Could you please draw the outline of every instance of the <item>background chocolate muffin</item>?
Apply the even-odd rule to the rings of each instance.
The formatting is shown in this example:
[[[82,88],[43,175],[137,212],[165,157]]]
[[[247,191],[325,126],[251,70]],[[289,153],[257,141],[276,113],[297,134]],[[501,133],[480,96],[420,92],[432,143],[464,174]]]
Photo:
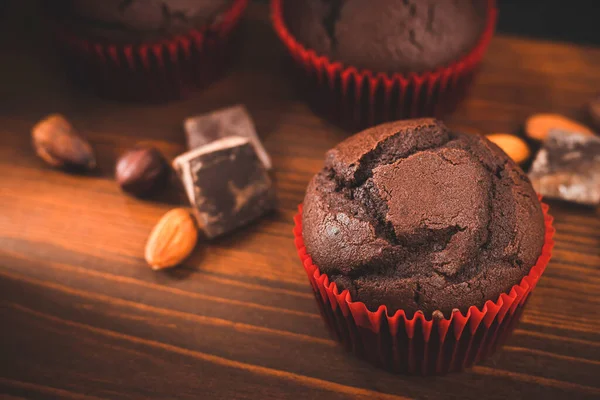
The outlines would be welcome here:
[[[450,1],[428,0],[321,0],[287,1],[284,2],[284,17],[289,30],[303,45],[335,61],[339,61],[346,65],[378,72],[419,72],[435,69],[455,61],[472,49],[480,38],[486,22],[487,1],[477,0],[460,0]]]
[[[183,98],[193,91],[203,88],[222,76],[233,55],[234,34],[249,0],[45,0],[46,15],[58,51],[63,58],[68,77],[81,86],[102,97],[113,99],[154,103]]]
[[[420,119],[383,124],[364,131],[346,140],[327,153],[325,167],[310,182],[304,201],[303,236],[307,251],[316,265],[342,289],[349,289],[353,300],[364,302],[371,311],[385,304],[390,314],[402,308],[410,315],[420,309],[428,316],[438,309],[447,316],[456,308],[465,313],[472,304],[480,308],[488,300],[495,300],[525,276],[536,262],[544,242],[544,220],[539,201],[526,175],[497,146],[480,136],[450,132],[438,120]]]
[[[184,33],[192,29],[198,28],[216,21],[221,13],[231,5],[232,0],[63,0],[47,4],[53,14],[80,34],[97,39],[106,39],[113,41],[132,43],[143,41],[154,41]]]

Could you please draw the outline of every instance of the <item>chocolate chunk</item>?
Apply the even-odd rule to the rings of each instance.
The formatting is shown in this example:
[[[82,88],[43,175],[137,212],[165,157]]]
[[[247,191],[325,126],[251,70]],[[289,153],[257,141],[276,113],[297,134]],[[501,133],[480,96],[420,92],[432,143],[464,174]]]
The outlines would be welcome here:
[[[583,204],[594,205],[600,204],[600,137],[585,134],[561,130],[552,130],[534,160],[529,176],[536,191],[545,196]]]
[[[217,140],[178,156],[172,163],[183,183],[189,200],[195,209],[199,225],[209,239],[229,232],[259,217],[274,207],[274,187],[265,167],[256,154],[255,149],[247,138],[232,136]]]
[[[248,139],[255,148],[257,154],[265,167],[270,170],[272,166],[270,158],[259,139],[257,135],[255,127],[251,118],[246,109],[242,104],[205,114],[189,118],[184,121],[184,127],[186,134],[188,147],[190,150],[202,146],[219,139],[232,136],[240,136]]]

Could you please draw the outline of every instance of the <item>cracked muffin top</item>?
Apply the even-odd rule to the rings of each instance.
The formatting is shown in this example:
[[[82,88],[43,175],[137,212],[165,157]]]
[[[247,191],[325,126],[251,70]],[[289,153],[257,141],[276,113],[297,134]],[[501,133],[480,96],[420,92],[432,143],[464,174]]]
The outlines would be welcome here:
[[[303,220],[303,237],[307,250],[314,262],[341,290],[348,289],[354,301],[363,301],[372,312],[382,305],[386,305],[390,314],[402,308],[410,316],[419,309],[427,316],[448,317],[454,308],[466,313],[471,304],[480,307],[488,300],[494,301],[527,275],[541,253],[545,230],[541,205],[526,175],[500,148],[481,136],[451,132],[440,122],[432,119],[419,119],[388,123],[365,130],[349,138],[327,152],[324,168],[310,182],[304,199]]]
[[[346,65],[378,72],[419,72],[431,70],[447,65],[469,52],[476,44],[485,26],[487,2],[480,0],[377,0],[288,0],[283,3],[284,19],[291,34],[301,43],[318,54],[327,56],[333,61],[339,61]]]
[[[230,0],[63,0],[52,2],[52,7],[49,12],[63,20],[69,23],[70,28],[74,28],[80,33],[99,39],[106,39],[123,42],[133,42],[151,40],[159,40],[163,38],[187,32],[191,29],[212,23],[233,2]]]

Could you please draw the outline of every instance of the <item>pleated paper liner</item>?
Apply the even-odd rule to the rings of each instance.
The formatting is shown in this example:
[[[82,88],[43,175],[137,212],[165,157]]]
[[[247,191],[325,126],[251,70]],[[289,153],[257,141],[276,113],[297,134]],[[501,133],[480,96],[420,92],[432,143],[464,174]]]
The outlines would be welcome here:
[[[232,35],[241,18],[249,0],[235,0],[229,9],[224,11],[217,22],[168,39],[150,43],[135,44],[115,44],[102,41],[94,41],[78,35],[57,20],[52,23],[56,38],[70,76],[78,83],[90,89],[100,96],[113,99],[147,102],[161,102],[184,97],[190,92],[203,87],[221,76],[229,60]]]
[[[542,203],[545,225],[545,240],[541,254],[535,265],[519,284],[513,286],[509,292],[501,294],[495,302],[488,300],[481,309],[471,306],[465,316],[456,309],[449,318],[427,320],[420,310],[410,317],[401,309],[390,317],[384,304],[375,311],[368,310],[364,303],[352,300],[348,290],[339,293],[335,282],[331,282],[312,261],[303,242],[301,217],[302,205],[295,217],[294,237],[298,253],[306,271],[322,316],[332,334],[349,351],[381,368],[394,372],[413,374],[432,375],[461,370],[490,356],[504,342],[518,320],[530,292],[534,289],[550,258],[554,242],[552,238],[555,231],[552,225],[553,218],[548,214],[548,206]]]
[[[296,40],[288,30],[283,17],[283,0],[271,0],[271,16],[275,31],[292,58],[301,78],[302,87],[306,92],[310,103],[318,111],[343,126],[354,129],[359,129],[386,121],[423,116],[435,116],[439,117],[452,111],[465,95],[480,62],[488,46],[495,29],[497,13],[495,0],[488,0],[488,11],[484,31],[474,48],[462,58],[445,67],[426,73],[395,74],[379,73],[374,71],[362,70],[333,61],[306,48]]]

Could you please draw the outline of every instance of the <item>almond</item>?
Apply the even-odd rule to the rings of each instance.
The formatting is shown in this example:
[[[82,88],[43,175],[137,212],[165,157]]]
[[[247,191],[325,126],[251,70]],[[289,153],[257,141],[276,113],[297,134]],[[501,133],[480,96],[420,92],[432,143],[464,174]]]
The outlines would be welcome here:
[[[187,258],[194,248],[197,240],[197,230],[195,222],[193,218],[187,210],[182,208],[177,208],[168,212],[161,218],[153,229],[148,239],[145,250],[145,258],[149,265],[155,270],[173,267]]]
[[[525,125],[525,130],[528,137],[536,140],[543,141],[547,136],[549,131],[553,129],[558,129],[589,134],[595,134],[589,128],[565,117],[558,114],[534,114],[527,119]]]
[[[36,124],[32,129],[32,139],[37,155],[49,164],[55,167],[66,168],[71,167],[93,169],[96,164],[95,156],[89,143],[77,134],[75,130],[65,117],[59,114],[52,114]]]
[[[525,141],[522,139],[514,135],[502,133],[488,134],[487,139],[494,143],[499,147],[512,159],[517,163],[521,163],[528,159],[530,155],[530,151]]]

